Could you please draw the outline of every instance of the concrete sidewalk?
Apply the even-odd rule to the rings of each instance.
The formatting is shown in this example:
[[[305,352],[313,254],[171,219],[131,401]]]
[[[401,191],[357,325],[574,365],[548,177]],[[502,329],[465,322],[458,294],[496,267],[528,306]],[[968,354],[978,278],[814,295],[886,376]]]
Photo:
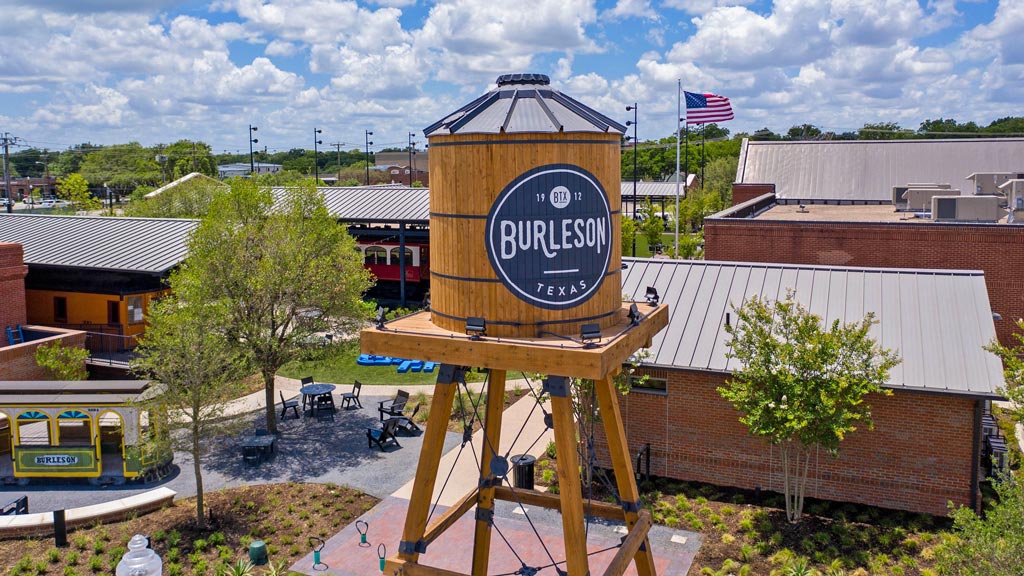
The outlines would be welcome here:
[[[553,431],[544,424],[544,414],[533,395],[528,393],[503,412],[499,454],[506,456],[529,454],[536,457],[543,453],[547,445],[553,438]],[[477,487],[480,473],[479,460],[484,441],[484,430],[474,433],[471,445],[466,443],[465,448],[455,447],[441,458],[431,502],[440,497],[437,501],[443,506],[451,506],[472,489]],[[408,500],[412,494],[413,478],[392,495]],[[450,471],[450,478],[442,494],[441,489]],[[511,389],[516,381],[510,381],[506,389]]]

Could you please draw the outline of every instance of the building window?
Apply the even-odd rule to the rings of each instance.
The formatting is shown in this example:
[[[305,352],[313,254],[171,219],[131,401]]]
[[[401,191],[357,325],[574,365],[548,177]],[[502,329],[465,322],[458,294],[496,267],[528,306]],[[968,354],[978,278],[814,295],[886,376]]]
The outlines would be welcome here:
[[[366,248],[364,262],[366,265],[387,264],[388,258],[388,249],[378,246],[370,246]]]
[[[67,306],[67,301],[65,297],[54,297],[53,302],[53,315],[55,323],[68,323]]]
[[[629,382],[631,391],[667,394],[667,379],[658,377],[648,376],[645,381],[642,376],[629,376]]]
[[[143,296],[129,296],[127,301],[128,303],[128,320],[129,324],[137,324],[143,322]]]
[[[401,264],[400,258],[399,256],[400,252],[400,248],[393,248],[390,253],[391,257],[390,260],[390,264],[397,266]],[[407,266],[413,266],[413,251],[409,248],[405,248],[405,262]]]

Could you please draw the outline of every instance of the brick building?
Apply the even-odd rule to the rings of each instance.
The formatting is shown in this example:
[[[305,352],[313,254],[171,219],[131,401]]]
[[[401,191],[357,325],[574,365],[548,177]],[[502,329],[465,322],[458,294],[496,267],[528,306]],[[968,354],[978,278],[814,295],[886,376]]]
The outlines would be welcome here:
[[[27,319],[24,280],[28,271],[23,262],[22,245],[0,242],[0,380],[40,380],[46,378],[46,373],[35,363],[35,351],[40,345],[60,339],[65,346],[80,347],[84,346],[85,336],[83,332],[54,329],[26,324]],[[2,447],[6,422],[0,421],[0,447]],[[9,341],[6,331],[8,327],[14,330],[12,334],[14,341]]]
[[[807,496],[936,514],[946,514],[948,501],[974,507],[978,504],[984,402],[998,398],[995,390],[1003,382],[999,360],[981,347],[995,336],[983,275],[979,272],[869,269],[865,268],[656,260],[628,260],[622,286],[627,298],[643,300],[647,285],[657,289],[671,313],[668,327],[657,336],[642,368],[651,379],[619,400],[632,452],[651,444],[651,474],[749,489],[782,490],[779,455],[765,442],[750,435],[734,409],[715,390],[727,381],[733,361],[726,357],[726,326],[733,308],[754,294],[771,299],[785,298],[787,288],[795,290],[797,299],[824,320],[856,321],[872,311],[879,322],[872,332],[881,345],[898,351],[903,362],[891,371],[888,386],[894,395],[870,397],[875,429],[859,429],[843,440],[837,460],[822,454],[811,469]],[[598,448],[599,465],[609,465],[607,453]]]
[[[950,187],[950,195],[973,196],[976,184],[967,178],[978,172],[1024,172],[1024,139],[1015,139],[822,142],[745,142],[741,151],[732,208],[705,219],[705,257],[709,260],[855,266],[967,270],[983,270],[993,311],[1004,319],[995,324],[1001,342],[1009,344],[1015,321],[1024,315],[1024,227],[1008,223],[1007,198],[992,198],[999,206],[996,217],[987,222],[942,221],[895,206],[892,189],[914,183],[931,183]]]

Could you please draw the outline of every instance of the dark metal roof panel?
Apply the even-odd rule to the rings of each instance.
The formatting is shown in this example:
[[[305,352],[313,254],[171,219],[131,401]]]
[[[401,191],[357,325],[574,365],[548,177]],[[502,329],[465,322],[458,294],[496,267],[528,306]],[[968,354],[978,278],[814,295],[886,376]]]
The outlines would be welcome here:
[[[340,221],[351,222],[400,223],[425,224],[429,221],[429,188],[396,187],[318,187],[329,213]],[[272,190],[276,200],[280,202],[287,188],[279,187]]]
[[[896,351],[903,359],[890,373],[888,387],[947,393],[963,393],[997,398],[997,388],[1003,384],[1001,365],[997,357],[982,348],[996,337],[983,272],[967,271],[887,269],[626,258],[622,286],[627,298],[643,301],[646,286],[654,286],[670,309],[669,325],[656,336],[644,364],[685,369],[727,372],[736,366],[727,356],[726,312],[735,324],[734,308],[755,294],[770,300],[784,299],[788,290],[794,290],[796,299],[826,321],[856,322],[872,311],[878,321],[871,329],[872,336],[884,347]]]
[[[0,218],[0,241],[23,244],[26,264],[127,271],[162,274],[179,264],[186,257],[188,237],[198,224],[196,220],[82,216],[58,216],[23,214],[2,214]]]

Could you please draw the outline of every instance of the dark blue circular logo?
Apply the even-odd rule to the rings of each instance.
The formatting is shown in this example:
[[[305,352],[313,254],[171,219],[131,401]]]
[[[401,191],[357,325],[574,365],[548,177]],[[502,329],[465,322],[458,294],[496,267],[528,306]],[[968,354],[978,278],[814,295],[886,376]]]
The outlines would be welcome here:
[[[608,268],[613,240],[611,214],[607,194],[596,177],[580,167],[567,164],[554,164],[535,168],[517,177],[502,192],[492,206],[487,218],[486,237],[488,257],[502,283],[521,299],[536,306],[548,309],[564,309],[580,305],[594,295],[603,281]]]

